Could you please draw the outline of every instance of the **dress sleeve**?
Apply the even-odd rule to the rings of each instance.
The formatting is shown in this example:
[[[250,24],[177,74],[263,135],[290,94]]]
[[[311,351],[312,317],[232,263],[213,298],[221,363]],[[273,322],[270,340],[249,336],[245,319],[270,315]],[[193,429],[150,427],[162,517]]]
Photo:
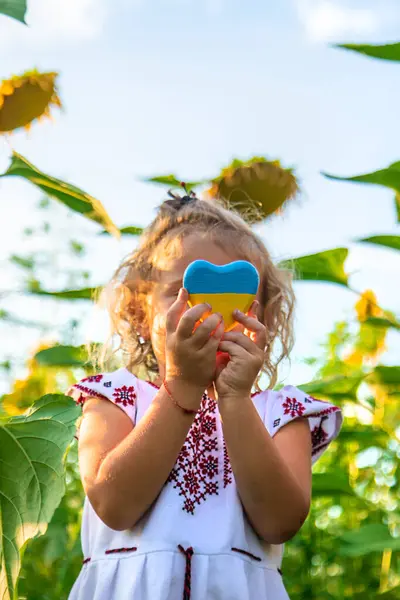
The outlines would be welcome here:
[[[283,427],[290,422],[300,417],[307,417],[309,422],[312,444],[312,464],[314,464],[327,448],[330,443],[337,437],[341,428],[343,420],[343,416],[340,408],[328,402],[319,400],[307,395],[296,387],[290,386],[286,386],[279,391],[270,393],[267,399],[265,415],[265,424],[269,432],[272,437]]]
[[[82,406],[87,398],[92,397],[100,398],[110,401],[121,408],[129,417],[134,424],[136,419],[137,397],[137,392],[136,377],[125,370],[121,370],[113,373],[107,373],[99,374],[84,378],[73,385],[67,390],[66,394],[74,399],[78,404]]]

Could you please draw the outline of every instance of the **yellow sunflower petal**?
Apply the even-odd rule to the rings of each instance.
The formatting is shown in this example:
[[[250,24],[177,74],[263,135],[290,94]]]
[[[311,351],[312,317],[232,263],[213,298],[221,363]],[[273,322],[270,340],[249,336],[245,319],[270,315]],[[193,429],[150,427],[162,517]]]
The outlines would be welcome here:
[[[379,306],[377,302],[377,298],[372,290],[366,290],[361,296],[355,307],[357,313],[357,317],[360,322],[364,321],[370,317],[379,317],[383,315],[383,310]]]
[[[5,96],[6,96],[10,95],[14,93],[14,86],[12,82],[7,80],[3,82],[0,88],[0,93]]]

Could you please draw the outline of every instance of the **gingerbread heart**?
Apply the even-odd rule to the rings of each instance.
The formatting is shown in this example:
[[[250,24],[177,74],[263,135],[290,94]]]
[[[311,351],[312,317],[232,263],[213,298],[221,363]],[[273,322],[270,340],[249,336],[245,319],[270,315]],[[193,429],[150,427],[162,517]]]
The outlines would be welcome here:
[[[187,267],[183,279],[183,285],[189,294],[189,305],[192,306],[206,302],[212,306],[212,311],[223,315],[226,332],[235,326],[235,321],[232,314],[234,310],[238,309],[245,313],[248,311],[256,296],[259,283],[259,275],[255,267],[247,261],[237,261],[224,265],[216,265],[204,260],[196,260]]]

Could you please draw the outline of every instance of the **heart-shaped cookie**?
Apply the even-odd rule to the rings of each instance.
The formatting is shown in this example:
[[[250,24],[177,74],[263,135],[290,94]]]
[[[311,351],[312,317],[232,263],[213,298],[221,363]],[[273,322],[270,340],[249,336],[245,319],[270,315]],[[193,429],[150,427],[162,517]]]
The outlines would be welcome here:
[[[204,260],[196,260],[187,267],[183,279],[183,287],[189,292],[189,305],[192,306],[206,302],[212,306],[212,311],[223,315],[226,332],[235,326],[235,321],[232,314],[234,310],[238,309],[245,313],[249,310],[257,293],[259,282],[259,275],[255,267],[247,261],[237,261],[221,266],[216,265]]]

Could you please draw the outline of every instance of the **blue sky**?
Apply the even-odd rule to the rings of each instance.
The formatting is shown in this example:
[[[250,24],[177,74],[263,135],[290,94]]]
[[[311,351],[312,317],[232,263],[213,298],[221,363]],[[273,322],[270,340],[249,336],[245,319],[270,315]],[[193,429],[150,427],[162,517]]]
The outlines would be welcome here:
[[[140,182],[141,176],[174,172],[187,179],[214,175],[234,157],[247,158],[255,154],[281,158],[284,164],[296,167],[303,191],[300,203],[259,229],[275,259],[281,259],[345,245],[352,247],[346,270],[353,274],[351,284],[356,289],[374,288],[382,305],[400,314],[398,283],[400,275],[400,259],[395,252],[351,245],[354,239],[378,233],[398,233],[391,191],[327,181],[319,171],[348,175],[378,169],[400,159],[398,105],[400,94],[399,66],[365,58],[330,47],[333,42],[348,41],[386,42],[398,40],[400,13],[395,1],[289,0],[273,4],[256,0],[245,4],[237,0],[94,0],[31,0],[28,16],[29,29],[4,17],[0,21],[0,52],[2,56],[0,78],[34,68],[60,71],[60,93],[66,111],[55,115],[54,122],[34,126],[30,134],[20,133],[0,142],[0,170],[7,168],[10,145],[46,172],[72,182],[101,200],[117,224],[147,224],[163,196],[163,189]],[[349,315],[356,298],[352,293],[332,285],[298,283],[297,342],[289,381],[297,384],[312,374],[300,362],[304,356],[314,355],[335,321]],[[19,232],[38,218],[33,208],[40,194],[23,181],[1,180],[2,220],[0,255],[21,251]],[[97,284],[105,281],[133,241],[91,240],[89,258]],[[26,351],[34,346],[35,332],[6,330],[2,342],[11,350]],[[396,361],[399,346],[393,333],[387,361]],[[79,225],[90,236],[96,229],[81,219]],[[13,274],[5,270],[3,278],[11,287]],[[86,334],[99,328],[89,318]],[[13,307],[25,307],[14,299]],[[57,318],[64,318],[62,309]]]

